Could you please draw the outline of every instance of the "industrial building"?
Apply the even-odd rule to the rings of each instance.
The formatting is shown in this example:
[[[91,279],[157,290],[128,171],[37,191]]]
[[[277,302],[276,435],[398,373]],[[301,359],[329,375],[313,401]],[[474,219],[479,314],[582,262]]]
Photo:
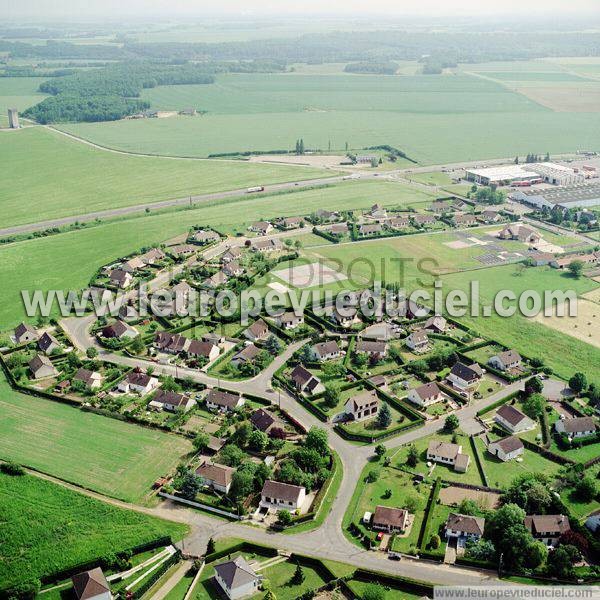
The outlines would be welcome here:
[[[600,182],[594,182],[561,187],[535,190],[531,189],[526,190],[522,189],[516,190],[510,193],[510,198],[528,205],[539,209],[546,208],[551,209],[556,206],[566,209],[569,208],[582,208],[587,207],[600,206]]]
[[[20,127],[18,110],[13,108],[9,108],[8,111],[8,115],[9,127],[13,129],[17,129]]]
[[[467,180],[484,185],[508,185],[522,182],[523,184],[548,183],[555,185],[570,185],[580,183],[585,180],[585,173],[556,163],[545,162],[543,163],[530,163],[523,165],[512,165],[479,169],[466,169],[465,176]]]

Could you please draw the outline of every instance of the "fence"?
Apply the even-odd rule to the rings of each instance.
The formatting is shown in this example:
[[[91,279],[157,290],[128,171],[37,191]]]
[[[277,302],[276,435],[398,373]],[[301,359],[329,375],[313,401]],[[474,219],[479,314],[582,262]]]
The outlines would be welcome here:
[[[183,498],[164,492],[158,492],[159,496],[176,502],[211,512],[232,520],[244,520],[246,517],[242,515],[238,515],[215,507],[210,505],[200,503]]]

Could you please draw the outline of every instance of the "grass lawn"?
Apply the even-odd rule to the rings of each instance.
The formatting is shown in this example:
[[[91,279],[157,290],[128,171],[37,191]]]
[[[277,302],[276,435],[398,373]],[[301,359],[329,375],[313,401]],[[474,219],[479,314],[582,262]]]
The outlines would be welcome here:
[[[173,589],[164,596],[165,600],[183,600],[195,576],[195,573],[189,570],[178,583],[177,583]]]
[[[405,537],[397,536],[394,548],[405,553],[413,546],[417,545],[425,508],[430,494],[430,486],[426,484],[414,484],[410,474],[396,469],[383,467],[383,462],[379,463],[372,462],[365,466],[343,519],[343,527],[345,534],[350,523],[357,525],[363,534],[371,531],[362,524],[362,519],[365,512],[373,513],[377,505],[402,508],[411,503],[417,508],[414,513],[415,517],[410,533]],[[377,481],[371,483],[365,480],[368,473],[375,470],[380,472]],[[392,490],[391,496],[387,498],[386,490]],[[356,543],[358,542],[348,534],[349,539]]]
[[[459,434],[458,444],[462,446],[462,453],[467,454],[470,458],[470,463],[466,473],[455,472],[452,466],[448,466],[438,463],[432,463],[435,465],[431,473],[431,478],[441,477],[443,480],[461,482],[476,485],[483,485],[480,477],[470,443],[469,439],[466,435]],[[419,453],[419,461],[416,466],[410,470],[428,476],[431,469],[427,467],[427,457],[426,459],[427,448],[430,441],[437,441],[452,442],[452,435],[440,433],[424,438],[418,439],[414,443]],[[393,459],[394,464],[405,467],[409,444],[401,447],[395,455]]]
[[[503,351],[502,347],[496,344],[492,344],[470,351],[464,353],[474,361],[486,365],[491,357],[494,356]]]
[[[64,404],[14,392],[2,377],[0,383],[0,458],[14,461],[110,496],[133,502],[143,501],[156,478],[167,473],[176,466],[180,458],[192,449],[190,442],[182,437],[138,426],[107,417],[85,412]]]
[[[383,600],[419,600],[422,596],[418,594],[411,593],[406,591],[400,587],[384,587],[384,591]],[[353,593],[359,598],[362,598],[366,590],[372,583],[350,579],[348,584]]]
[[[118,508],[32,476],[13,477],[0,474],[0,511],[2,515],[2,545],[0,551],[0,587],[7,587],[32,578],[50,575],[55,572],[101,557],[109,553],[116,553],[167,535],[176,540],[183,538],[188,528],[184,525],[172,523],[131,511]]]
[[[436,186],[444,186],[451,185],[452,181],[451,177],[447,174],[443,172],[427,172],[425,173],[413,173],[408,175],[407,178],[413,181],[429,185]]]
[[[270,587],[275,593],[278,600],[295,600],[304,593],[310,590],[316,589],[327,583],[313,568],[306,566],[302,567],[305,578],[302,584],[296,585],[291,583],[296,567],[294,562],[285,561],[272,566],[258,572],[269,580]],[[262,598],[265,593],[258,593],[255,598]]]
[[[512,460],[507,463],[488,453],[482,440],[477,437],[476,442],[479,453],[482,460],[483,469],[491,487],[503,489],[508,487],[516,477],[525,473],[543,473],[550,476],[558,473],[561,466],[545,458],[541,455],[526,448],[521,456],[522,462],[516,460]]]
[[[119,155],[94,148],[43,128],[35,127],[4,136],[0,148],[0,161],[19,183],[16,187],[5,177],[0,183],[0,208],[5,226],[155,201],[223,190],[243,188],[248,186],[327,176],[327,172],[314,168],[226,161],[193,161]]]

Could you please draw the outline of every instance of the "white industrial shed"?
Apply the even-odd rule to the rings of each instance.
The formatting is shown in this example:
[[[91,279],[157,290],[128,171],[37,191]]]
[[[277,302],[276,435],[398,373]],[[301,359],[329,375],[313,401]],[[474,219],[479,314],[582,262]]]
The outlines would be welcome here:
[[[516,190],[510,193],[510,198],[523,203],[540,209],[545,208],[551,209],[556,206],[563,208],[587,208],[595,206],[600,206],[600,182],[588,184],[581,184],[554,188],[535,190]]]

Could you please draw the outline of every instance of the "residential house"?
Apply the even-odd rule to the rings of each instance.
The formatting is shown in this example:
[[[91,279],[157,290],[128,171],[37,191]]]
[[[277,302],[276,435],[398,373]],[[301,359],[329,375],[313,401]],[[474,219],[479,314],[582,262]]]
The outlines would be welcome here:
[[[388,220],[387,224],[390,228],[398,230],[408,228],[410,225],[410,221],[409,217],[395,217]]]
[[[324,386],[322,385],[320,380],[309,371],[301,365],[297,365],[291,373],[290,378],[297,391],[301,393],[314,394],[324,390]]]
[[[600,509],[597,509],[588,516],[585,522],[585,526],[593,533],[598,533],[600,530]]]
[[[455,213],[452,218],[452,224],[456,227],[467,227],[472,226],[477,224],[477,219],[475,215],[466,213]]]
[[[421,407],[426,407],[443,400],[443,395],[436,382],[429,382],[410,390],[407,396],[408,400]]]
[[[202,283],[203,286],[213,289],[220,287],[224,285],[228,282],[229,278],[224,271],[220,270],[222,271],[218,271],[211,276],[205,279]]]
[[[252,224],[249,228],[249,230],[260,235],[266,235],[273,231],[273,227],[271,223],[264,221],[260,221]]]
[[[549,264],[554,268],[561,269],[567,269],[572,263],[576,261],[584,263],[585,266],[592,266],[598,264],[600,260],[600,251],[587,254],[573,254],[560,258],[554,258]]]
[[[325,231],[327,231],[335,235],[343,235],[348,233],[349,229],[348,224],[346,223],[338,223],[325,228]]]
[[[596,431],[596,425],[593,417],[578,417],[574,418],[557,420],[555,424],[555,430],[559,433],[566,433],[571,439],[594,435]]]
[[[441,199],[433,202],[427,209],[437,214],[441,214],[455,210],[451,203],[447,200],[441,200]]]
[[[488,360],[488,364],[494,368],[503,371],[508,371],[520,367],[522,359],[519,353],[514,350],[507,350],[493,356]]]
[[[381,321],[367,327],[361,331],[359,335],[363,339],[375,340],[377,341],[386,342],[397,337],[401,330],[399,326],[393,324],[385,321]]]
[[[220,236],[217,232],[210,230],[199,230],[194,233],[193,238],[194,241],[202,245],[207,244],[214,242],[220,241]]]
[[[56,350],[59,350],[61,346],[58,340],[51,334],[47,332],[44,332],[38,341],[38,346],[39,350],[49,355]]]
[[[210,363],[219,356],[220,350],[218,346],[211,342],[195,340],[191,340],[186,352],[189,357],[206,359]]]
[[[222,269],[223,273],[229,277],[237,277],[241,276],[244,272],[244,268],[240,264],[238,261],[231,261],[224,264]]]
[[[359,227],[358,232],[358,237],[365,237],[373,235],[379,235],[383,230],[381,224],[364,224]]]
[[[166,254],[159,248],[153,248],[141,255],[140,259],[141,258],[145,265],[153,265],[157,262],[166,259]]]
[[[304,218],[296,216],[294,217],[288,217],[280,219],[281,220],[277,223],[286,230],[296,229],[304,226],[305,222]]]
[[[348,328],[358,321],[358,312],[356,308],[352,307],[346,307],[339,311],[336,305],[330,317],[333,322],[341,327]]]
[[[74,597],[78,600],[112,600],[113,597],[111,593],[110,588],[101,568],[97,567],[88,571],[76,574],[71,579],[73,586]]]
[[[30,325],[23,322],[17,326],[14,331],[14,337],[16,344],[25,344],[37,340],[39,336],[36,330]]]
[[[406,345],[415,352],[422,352],[428,348],[429,344],[429,340],[428,335],[426,330],[422,329],[417,329],[409,334],[405,341]]]
[[[197,403],[193,399],[186,395],[174,391],[170,391],[159,389],[149,403],[149,407],[160,410],[165,410],[169,412],[179,412],[186,413]]]
[[[121,289],[125,289],[131,286],[133,282],[133,278],[132,274],[122,269],[115,269],[110,272],[109,277],[110,283],[114,286]]]
[[[77,370],[77,371],[73,377],[73,381],[80,381],[89,389],[94,390],[99,388],[102,384],[102,375],[98,372],[89,370],[82,367]]]
[[[540,542],[549,547],[556,547],[561,536],[571,530],[569,519],[566,515],[530,515],[525,517],[524,523],[526,527],[530,532],[535,540]]]
[[[341,214],[339,212],[331,211],[324,209],[318,209],[315,214],[317,218],[323,222],[333,222],[338,220],[341,218]]]
[[[534,251],[530,251],[527,255],[528,259],[533,262],[534,266],[546,266],[553,262],[555,257],[552,253],[548,252]]]
[[[144,269],[146,266],[146,264],[142,258],[138,256],[131,258],[124,262],[120,265],[120,269],[129,273],[133,273],[138,270]]]
[[[279,328],[286,330],[290,330],[294,329],[304,323],[304,314],[297,315],[294,311],[286,311],[274,317],[275,323]]]
[[[188,257],[196,253],[198,249],[197,247],[191,244],[180,244],[167,248],[168,253],[176,259]]]
[[[35,380],[58,376],[58,372],[48,357],[40,354],[38,354],[31,359],[28,364],[34,378]]]
[[[371,418],[375,416],[379,408],[379,399],[376,391],[372,390],[365,390],[348,399],[344,406],[346,415],[356,421],[359,421]]]
[[[191,340],[179,334],[175,334],[165,331],[160,331],[155,333],[154,342],[154,346],[157,351],[175,355],[188,350],[191,343]]]
[[[133,339],[139,335],[138,331],[133,327],[117,319],[113,324],[106,326],[102,329],[102,337],[110,339],[112,338],[121,340],[128,339]]]
[[[401,533],[405,531],[407,527],[409,514],[407,510],[396,508],[378,505],[375,510],[372,520],[372,528],[376,530],[383,531],[390,533],[397,532]]]
[[[226,439],[219,438],[208,434],[208,444],[204,450],[205,453],[215,454],[219,452],[223,447],[226,443]]]
[[[398,315],[405,318],[409,320],[426,316],[430,310],[428,308],[420,306],[415,302],[409,299],[405,299],[399,302],[398,309]]]
[[[502,216],[499,212],[491,210],[484,210],[479,216],[482,222],[489,224],[498,223],[496,222],[502,221]]]
[[[137,310],[132,300],[128,301],[120,306],[118,314],[119,318],[125,321],[134,321],[138,319],[139,315]]]
[[[210,409],[222,412],[231,412],[239,408],[244,405],[245,399],[240,395],[214,389],[211,389],[206,397],[206,406]]]
[[[262,408],[255,410],[250,417],[250,421],[254,427],[266,434],[270,434],[274,430],[284,430],[284,425],[282,421],[270,412]]]
[[[192,286],[185,281],[181,281],[175,285],[170,289],[175,298],[180,298],[186,301],[188,300],[190,295],[194,290]]]
[[[461,547],[464,546],[467,540],[478,541],[483,536],[485,524],[485,518],[455,513],[450,513],[445,525],[445,534],[447,539],[457,538],[457,546]]]
[[[435,315],[426,320],[423,324],[423,329],[432,333],[441,334],[445,332],[447,325],[447,320],[443,316]]]
[[[525,243],[536,243],[540,241],[541,237],[538,232],[521,224],[509,224],[501,230],[497,235],[500,239],[509,240],[516,240]]]
[[[433,215],[417,214],[415,215],[411,215],[411,219],[416,226],[430,226],[436,224],[436,219]]]
[[[427,460],[436,462],[454,467],[454,470],[458,472],[466,472],[470,462],[470,456],[462,453],[462,446],[457,444],[434,440],[429,442],[427,453]]]
[[[245,346],[233,356],[230,363],[237,367],[241,364],[246,363],[252,363],[260,353],[262,351],[254,344],[249,344]]]
[[[271,480],[266,480],[262,488],[260,505],[267,508],[274,508],[278,510],[286,509],[290,511],[295,511],[301,507],[306,497],[306,489],[302,486],[298,486]]]
[[[521,440],[515,436],[510,436],[489,443],[487,450],[493,455],[497,457],[504,462],[511,460],[523,454],[524,452],[524,446]]]
[[[470,365],[466,365],[460,362],[456,362],[452,367],[447,377],[448,380],[452,385],[460,390],[465,391],[475,388],[479,383],[483,375],[482,369],[478,364],[474,363]]]
[[[505,404],[497,410],[493,420],[506,430],[513,434],[523,432],[531,429],[535,427],[535,422],[511,404]]]
[[[244,597],[256,594],[259,590],[261,579],[255,572],[245,559],[240,555],[234,559],[214,566],[214,578],[218,586],[230,600],[237,600]]]
[[[378,204],[374,204],[366,215],[369,218],[381,222],[387,220],[388,216],[386,209],[382,206]]]
[[[202,478],[207,486],[215,490],[224,494],[228,494],[230,489],[233,475],[236,469],[228,466],[206,461],[196,470],[196,474]]]
[[[356,343],[355,352],[359,354],[362,353],[367,354],[371,360],[383,360],[387,353],[388,347],[386,342],[378,341],[374,341],[359,339]]]
[[[261,341],[266,339],[269,335],[269,329],[267,323],[261,318],[256,321],[243,332],[244,337],[253,342]]]
[[[254,252],[270,253],[276,251],[283,250],[284,246],[279,238],[271,238],[271,239],[251,241],[250,246],[251,250]]]
[[[227,250],[221,257],[221,263],[227,263],[232,261],[237,260],[242,256],[243,252],[240,247],[232,247]]]
[[[160,385],[158,379],[147,374],[138,369],[135,369],[129,372],[123,380],[118,384],[117,389],[124,393],[136,393],[142,396],[146,396]]]
[[[323,342],[312,345],[312,351],[317,361],[322,361],[336,359],[341,356],[341,351],[338,345],[335,341],[331,340],[329,341]]]

